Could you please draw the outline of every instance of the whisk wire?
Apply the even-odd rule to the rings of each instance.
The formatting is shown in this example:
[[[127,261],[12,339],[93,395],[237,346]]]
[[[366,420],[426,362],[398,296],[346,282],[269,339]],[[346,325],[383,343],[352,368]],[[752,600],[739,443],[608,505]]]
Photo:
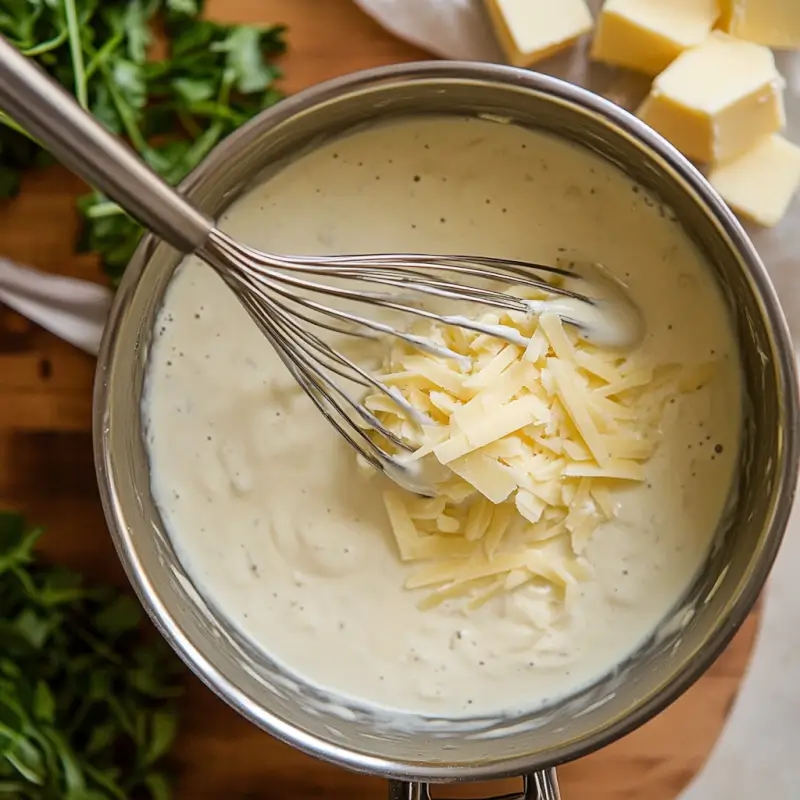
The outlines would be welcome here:
[[[243,305],[259,328],[270,342],[296,381],[326,418],[358,453],[377,469],[384,470],[392,457],[371,438],[342,407],[334,395],[354,410],[370,427],[374,426],[392,442],[406,449],[402,442],[382,427],[376,417],[310,362],[306,354],[296,347],[281,329],[279,323],[249,298],[242,298]]]
[[[276,312],[276,320],[280,320],[280,324],[293,333],[304,343],[303,349],[311,358],[315,351],[326,368],[340,376],[363,387],[372,387],[385,395],[403,410],[405,414],[415,419],[421,416],[402,396],[392,390],[347,356],[333,348],[310,331],[304,329],[291,319],[288,315],[294,315],[293,311],[279,301],[270,301]],[[392,438],[391,433],[380,425],[371,413],[368,418],[373,426],[377,425],[381,433],[388,438]],[[409,449],[402,441],[393,439],[399,445]]]
[[[290,358],[298,371],[303,375],[302,385],[307,391],[312,388],[322,394],[326,401],[340,412],[332,395],[337,395],[369,427],[402,450],[411,451],[411,447],[382,424],[370,410],[354,398],[326,374],[324,369],[361,386],[371,386],[382,392],[412,417],[415,411],[407,402],[350,359],[332,348],[318,337],[297,325],[283,308],[271,299],[264,299],[265,310],[249,300],[244,305],[263,332],[268,335],[272,343]],[[375,445],[364,429],[346,414],[342,414],[360,437]],[[389,458],[388,454],[381,449],[382,457]]]
[[[372,387],[390,399],[411,423],[420,425],[430,421],[401,395],[321,337],[314,330],[373,339],[387,334],[418,350],[462,361],[466,358],[435,340],[326,302],[328,299],[367,305],[407,317],[486,334],[522,347],[530,341],[512,326],[459,314],[443,314],[404,300],[409,294],[418,301],[431,298],[514,312],[533,313],[549,301],[530,301],[490,286],[457,282],[466,278],[537,289],[554,296],[594,305],[596,300],[553,281],[582,276],[560,268],[503,258],[407,254],[363,254],[343,256],[285,256],[263,253],[239,244],[214,228],[199,253],[233,290],[304,392],[350,446],[372,466],[420,493],[426,493],[407,465],[386,450],[381,441],[394,447],[396,452],[414,450],[380,421],[375,414],[341,385],[341,379],[363,389]],[[323,282],[327,278],[355,284],[386,287],[393,292],[378,292]],[[579,324],[564,303],[553,307],[566,323]]]

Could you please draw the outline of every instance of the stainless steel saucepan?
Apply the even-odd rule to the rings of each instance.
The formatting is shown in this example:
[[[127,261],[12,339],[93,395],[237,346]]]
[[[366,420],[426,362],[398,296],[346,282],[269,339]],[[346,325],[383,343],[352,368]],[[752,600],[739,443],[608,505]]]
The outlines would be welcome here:
[[[144,374],[155,317],[180,255],[148,234],[126,271],[109,319],[99,360],[95,389],[94,427],[97,473],[108,523],[127,574],[156,625],[192,669],[221,697],[254,724],[306,752],[348,768],[389,778],[393,800],[428,797],[428,783],[525,776],[524,797],[555,800],[558,796],[554,767],[617,740],[666,707],[702,675],[743,622],[765,581],[783,535],[792,502],[798,468],[798,405],[794,356],[786,323],[765,269],[736,219],[695,169],[667,143],[627,112],[580,88],[540,74],[491,65],[439,62],[403,65],[364,72],[320,85],[281,102],[232,135],[187,179],[181,189],[203,212],[218,215],[267,167],[356,126],[404,115],[435,114],[484,115],[543,130],[592,150],[659,195],[707,255],[727,296],[740,342],[748,402],[735,509],[721,523],[704,567],[679,605],[635,654],[598,682],[556,706],[503,721],[434,722],[423,733],[411,727],[386,729],[368,710],[321,704],[314,688],[297,682],[257,650],[201,599],[174,552],[151,494],[140,410]]]

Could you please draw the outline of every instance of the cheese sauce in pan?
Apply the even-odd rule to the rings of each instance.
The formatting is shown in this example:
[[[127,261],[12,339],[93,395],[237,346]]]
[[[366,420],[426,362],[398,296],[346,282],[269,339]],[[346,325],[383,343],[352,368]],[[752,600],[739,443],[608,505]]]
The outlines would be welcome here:
[[[481,120],[421,117],[361,131],[301,157],[239,199],[222,218],[221,227],[250,246],[280,252],[459,252],[496,255],[547,263],[571,257],[597,260],[626,282],[648,325],[642,353],[656,363],[717,364],[711,383],[668,404],[662,421],[663,441],[646,467],[647,480],[618,493],[619,517],[597,529],[586,553],[595,575],[581,585],[569,610],[541,627],[544,588],[533,584],[497,597],[470,614],[450,602],[421,613],[418,593],[403,589],[408,567],[401,563],[381,499],[384,477],[365,478],[352,453],[304,395],[231,293],[208,267],[190,257],[175,274],[159,316],[144,405],[154,493],[176,549],[200,592],[260,647],[298,676],[336,694],[379,707],[423,714],[465,716],[531,707],[570,693],[608,671],[640,643],[678,601],[702,563],[727,500],[737,462],[742,409],[738,351],[723,299],[709,268],[669,213],[616,169],[587,152],[541,133]]]

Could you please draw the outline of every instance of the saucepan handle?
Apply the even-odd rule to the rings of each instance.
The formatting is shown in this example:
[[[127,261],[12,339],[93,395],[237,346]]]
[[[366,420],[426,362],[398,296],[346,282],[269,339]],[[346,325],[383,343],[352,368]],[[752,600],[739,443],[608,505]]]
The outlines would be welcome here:
[[[524,785],[521,793],[492,798],[486,800],[561,800],[555,768],[542,771],[523,776]],[[430,784],[422,782],[389,781],[389,800],[431,800],[430,789]]]

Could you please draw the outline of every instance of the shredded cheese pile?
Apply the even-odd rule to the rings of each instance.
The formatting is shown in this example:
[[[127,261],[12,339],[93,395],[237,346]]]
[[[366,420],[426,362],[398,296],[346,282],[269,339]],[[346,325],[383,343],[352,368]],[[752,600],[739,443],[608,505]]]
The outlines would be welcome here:
[[[477,608],[500,591],[512,591],[532,581],[543,582],[564,598],[570,587],[591,574],[583,553],[597,527],[616,515],[615,493],[624,485],[645,480],[644,465],[658,446],[658,426],[665,401],[677,392],[693,391],[710,378],[708,367],[687,376],[677,367],[652,367],[633,355],[594,347],[553,314],[533,315],[512,312],[483,315],[480,322],[511,326],[530,341],[524,348],[498,338],[425,321],[411,331],[468,358],[461,361],[425,354],[396,339],[376,377],[429,418],[431,424],[417,425],[385,394],[377,391],[366,396],[364,403],[389,430],[415,449],[410,459],[433,458],[448,468],[436,498],[425,499],[396,488],[383,492],[386,510],[403,562],[423,562],[409,574],[405,588],[430,590],[419,606],[428,609],[451,597],[463,600],[467,609]],[[381,437],[382,447],[392,449]]]

